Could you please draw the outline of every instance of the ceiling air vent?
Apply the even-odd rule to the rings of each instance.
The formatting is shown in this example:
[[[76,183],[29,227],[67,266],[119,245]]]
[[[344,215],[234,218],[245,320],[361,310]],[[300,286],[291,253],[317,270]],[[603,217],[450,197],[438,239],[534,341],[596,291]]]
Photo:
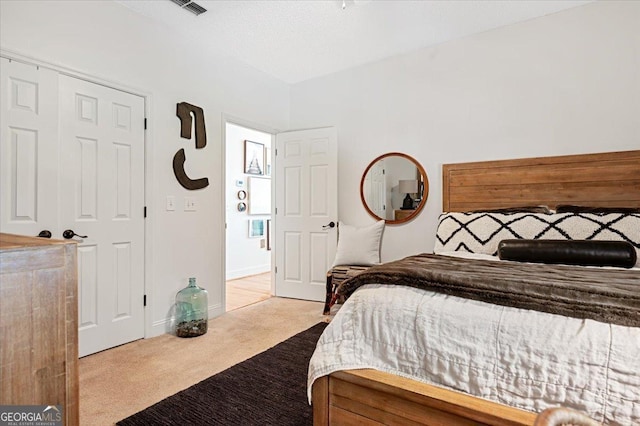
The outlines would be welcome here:
[[[196,15],[200,15],[208,10],[191,0],[169,0],[178,5],[182,8],[188,10]]]

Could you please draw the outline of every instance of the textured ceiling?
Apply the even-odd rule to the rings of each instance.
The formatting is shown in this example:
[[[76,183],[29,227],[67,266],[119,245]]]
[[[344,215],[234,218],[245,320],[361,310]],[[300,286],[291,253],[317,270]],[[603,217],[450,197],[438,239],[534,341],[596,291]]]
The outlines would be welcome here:
[[[450,1],[366,0],[346,0],[344,10],[342,0],[250,1],[196,0],[207,12],[197,17],[168,0],[114,0],[128,8],[172,27],[180,34],[202,40],[211,52],[233,57],[290,84],[316,77],[491,29],[527,20],[584,4],[591,0],[517,0],[505,1],[483,0]]]

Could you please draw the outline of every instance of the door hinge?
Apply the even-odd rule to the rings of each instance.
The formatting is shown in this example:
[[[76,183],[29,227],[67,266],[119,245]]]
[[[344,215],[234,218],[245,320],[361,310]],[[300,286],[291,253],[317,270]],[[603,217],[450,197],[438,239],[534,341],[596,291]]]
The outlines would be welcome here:
[[[275,266],[275,272],[277,275],[278,270],[277,266]]]
[[[382,172],[383,176],[386,172],[385,169],[383,169]]]
[[[276,206],[275,211],[276,216],[278,214],[278,210]]]
[[[277,157],[278,153],[278,151],[276,148],[275,150],[275,154]]]
[[[147,130],[147,118],[144,118],[144,129]]]
[[[143,297],[143,306],[146,307],[147,305],[147,297],[146,293]]]
[[[147,216],[147,206],[144,206],[144,218],[148,217]]]

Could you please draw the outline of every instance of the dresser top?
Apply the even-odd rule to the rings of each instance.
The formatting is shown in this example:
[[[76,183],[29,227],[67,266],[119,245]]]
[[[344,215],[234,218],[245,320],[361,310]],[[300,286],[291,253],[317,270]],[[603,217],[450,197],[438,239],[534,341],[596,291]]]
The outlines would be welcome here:
[[[73,241],[57,240],[10,234],[0,233],[0,250],[27,248],[46,246],[54,245],[75,244]]]

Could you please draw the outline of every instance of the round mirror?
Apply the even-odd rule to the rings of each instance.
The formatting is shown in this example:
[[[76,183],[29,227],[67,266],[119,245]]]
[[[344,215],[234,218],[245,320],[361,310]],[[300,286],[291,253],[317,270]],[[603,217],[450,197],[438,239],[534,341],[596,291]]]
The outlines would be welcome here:
[[[383,220],[388,224],[397,224],[406,222],[416,217],[425,205],[428,195],[429,188],[427,175],[423,167],[413,158],[406,154],[393,152],[382,155],[373,160],[366,169],[362,177],[360,187],[360,196],[366,210],[376,219]]]

